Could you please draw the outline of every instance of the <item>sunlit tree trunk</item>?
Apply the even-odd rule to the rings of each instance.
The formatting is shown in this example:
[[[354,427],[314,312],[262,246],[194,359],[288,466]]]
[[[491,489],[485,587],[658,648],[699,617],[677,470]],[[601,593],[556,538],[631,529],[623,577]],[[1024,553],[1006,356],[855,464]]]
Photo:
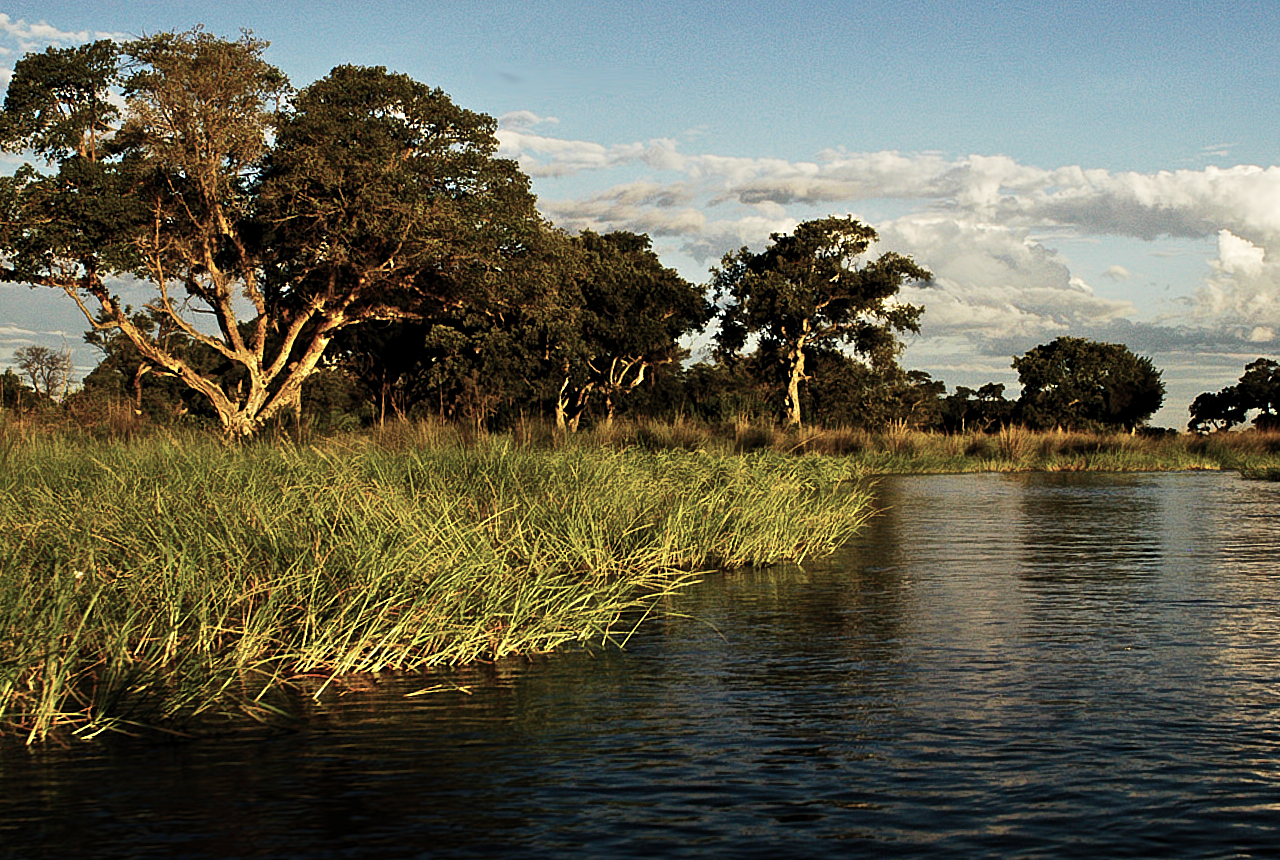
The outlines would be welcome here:
[[[790,370],[788,382],[786,407],[788,425],[797,427],[801,426],[801,415],[800,386],[805,377],[805,359],[804,348],[806,344],[809,325],[807,321],[804,325],[805,331],[796,342],[788,356],[790,361]]]

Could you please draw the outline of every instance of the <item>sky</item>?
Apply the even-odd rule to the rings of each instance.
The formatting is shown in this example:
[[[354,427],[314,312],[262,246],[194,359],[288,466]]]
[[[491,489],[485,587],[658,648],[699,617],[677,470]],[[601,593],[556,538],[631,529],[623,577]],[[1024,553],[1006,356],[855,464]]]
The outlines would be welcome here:
[[[810,218],[851,215],[878,230],[874,251],[907,253],[935,275],[930,285],[904,288],[902,299],[925,306],[921,334],[908,337],[902,363],[955,387],[1000,382],[1017,393],[1012,357],[1064,334],[1124,344],[1160,367],[1169,393],[1153,424],[1184,428],[1191,399],[1232,384],[1255,357],[1280,358],[1280,7],[1276,0],[963,2],[912,0],[853,2],[479,2],[297,2],[293,0],[0,2],[0,85],[23,53],[105,37],[126,38],[202,26],[230,39],[246,28],[272,43],[265,56],[301,88],[340,64],[381,65],[441,88],[463,107],[497,117],[501,150],[530,174],[542,213],[562,228],[647,232],[665,263],[700,285],[725,253],[747,246],[756,250]],[[86,326],[65,295],[0,284],[0,364],[28,342],[70,347],[81,375],[100,357],[80,340]]]

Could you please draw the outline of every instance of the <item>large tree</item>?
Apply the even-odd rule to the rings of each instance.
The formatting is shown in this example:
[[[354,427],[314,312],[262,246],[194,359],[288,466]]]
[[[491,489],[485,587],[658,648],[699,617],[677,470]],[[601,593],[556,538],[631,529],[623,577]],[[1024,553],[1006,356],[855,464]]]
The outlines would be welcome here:
[[[878,238],[874,229],[851,218],[830,218],[801,223],[791,235],[772,234],[770,246],[758,253],[745,248],[725,256],[720,266],[712,270],[716,301],[725,301],[716,343],[722,361],[736,358],[755,336],[759,353],[778,363],[786,371],[786,421],[793,426],[801,423],[800,386],[807,376],[806,357],[811,350],[848,347],[872,368],[880,371],[894,364],[902,348],[895,334],[918,331],[922,307],[896,302],[897,293],[907,281],[928,281],[932,275],[909,258],[890,251],[859,265],[860,259]]]
[[[0,188],[0,248],[9,258],[0,278],[64,289],[97,330],[117,330],[134,344],[142,358],[206,397],[230,436],[251,436],[278,413],[299,408],[302,387],[338,331],[368,320],[416,319],[457,305],[514,277],[524,234],[541,229],[526,179],[511,162],[496,158],[495,121],[457,107],[441,92],[380,68],[341,67],[293,97],[284,76],[262,58],[267,44],[247,34],[228,42],[199,30],[142,38],[123,46],[113,67],[109,43],[24,57],[16,66],[0,129],[6,149],[38,151],[57,164],[52,176],[28,168]],[[239,373],[212,375],[193,365],[135,322],[115,293],[117,275],[139,279],[153,291],[145,310],[238,368]],[[119,83],[127,100],[122,124],[112,132],[109,90]],[[57,73],[58,86],[44,86]]]
[[[1165,388],[1161,375],[1149,358],[1134,355],[1125,345],[1099,342],[1073,337],[1059,337],[1051,343],[1035,347],[1022,356],[1013,358],[1013,367],[1018,373],[1022,389],[1018,402],[1018,414],[1023,422],[1034,429],[1086,429],[1094,427],[1134,429],[1152,416],[1163,403]]]
[[[569,235],[544,225],[511,250],[504,271],[495,272],[486,286],[469,291],[465,300],[440,309],[439,315],[366,324],[346,330],[333,340],[333,354],[340,366],[354,378],[375,403],[379,417],[431,410],[447,417],[482,423],[498,418],[507,422],[535,407],[556,403],[561,392],[566,355],[576,356],[582,313],[580,284],[582,256]]]
[[[686,354],[678,342],[684,336],[702,330],[715,312],[700,288],[687,281],[672,269],[663,266],[652,249],[649,236],[620,231],[601,235],[585,230],[574,241],[581,254],[578,265],[581,306],[572,336],[574,348],[564,351],[563,379],[556,417],[562,427],[568,418],[575,426],[591,394],[598,392],[605,401],[605,423],[612,423],[620,397],[636,389],[655,368],[675,362]]]

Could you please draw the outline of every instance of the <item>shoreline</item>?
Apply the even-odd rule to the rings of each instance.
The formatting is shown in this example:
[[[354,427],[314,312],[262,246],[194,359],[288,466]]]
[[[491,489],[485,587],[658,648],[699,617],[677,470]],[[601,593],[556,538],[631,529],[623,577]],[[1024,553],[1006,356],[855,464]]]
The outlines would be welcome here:
[[[906,431],[876,436],[835,431],[714,433],[678,425],[624,425],[542,444],[510,435],[471,435],[443,425],[414,425],[299,443],[227,444],[207,434],[163,434],[124,442],[43,433],[0,435],[0,528],[7,537],[0,547],[0,734],[24,735],[28,743],[107,732],[176,732],[212,721],[272,723],[284,717],[282,690],[316,690],[369,672],[406,671],[549,653],[571,644],[624,642],[632,629],[703,573],[828,555],[849,541],[873,514],[870,486],[877,476],[1045,471],[1237,471],[1249,478],[1280,479],[1280,434],[1234,434],[1231,438],[1005,432],[990,436],[943,437]]]

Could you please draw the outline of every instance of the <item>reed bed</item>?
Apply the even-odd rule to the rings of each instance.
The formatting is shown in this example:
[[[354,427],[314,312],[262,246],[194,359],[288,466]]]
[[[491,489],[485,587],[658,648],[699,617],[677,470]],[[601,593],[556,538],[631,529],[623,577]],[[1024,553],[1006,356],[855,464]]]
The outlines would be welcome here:
[[[575,444],[660,449],[666,447],[722,453],[771,452],[792,455],[824,455],[850,461],[867,474],[923,474],[1001,471],[1133,471],[1238,470],[1244,474],[1264,476],[1280,468],[1280,433],[1253,430],[1205,435],[1183,434],[1146,435],[1123,432],[1033,431],[1014,426],[989,433],[951,434],[924,432],[898,425],[876,432],[845,428],[786,428],[740,421],[728,426],[700,425],[692,422],[619,424],[582,433]]]
[[[91,443],[54,435],[0,436],[0,728],[33,741],[114,731],[199,731],[228,719],[273,721],[298,700],[361,672],[403,671],[546,652],[565,645],[624,641],[637,624],[709,569],[792,560],[831,551],[848,541],[869,515],[869,497],[856,464],[824,458],[787,458],[768,452],[746,457],[599,447],[529,448],[507,439],[463,439],[437,427],[380,436],[344,437],[304,447],[262,444],[231,448],[203,436],[155,437],[132,443]]]

